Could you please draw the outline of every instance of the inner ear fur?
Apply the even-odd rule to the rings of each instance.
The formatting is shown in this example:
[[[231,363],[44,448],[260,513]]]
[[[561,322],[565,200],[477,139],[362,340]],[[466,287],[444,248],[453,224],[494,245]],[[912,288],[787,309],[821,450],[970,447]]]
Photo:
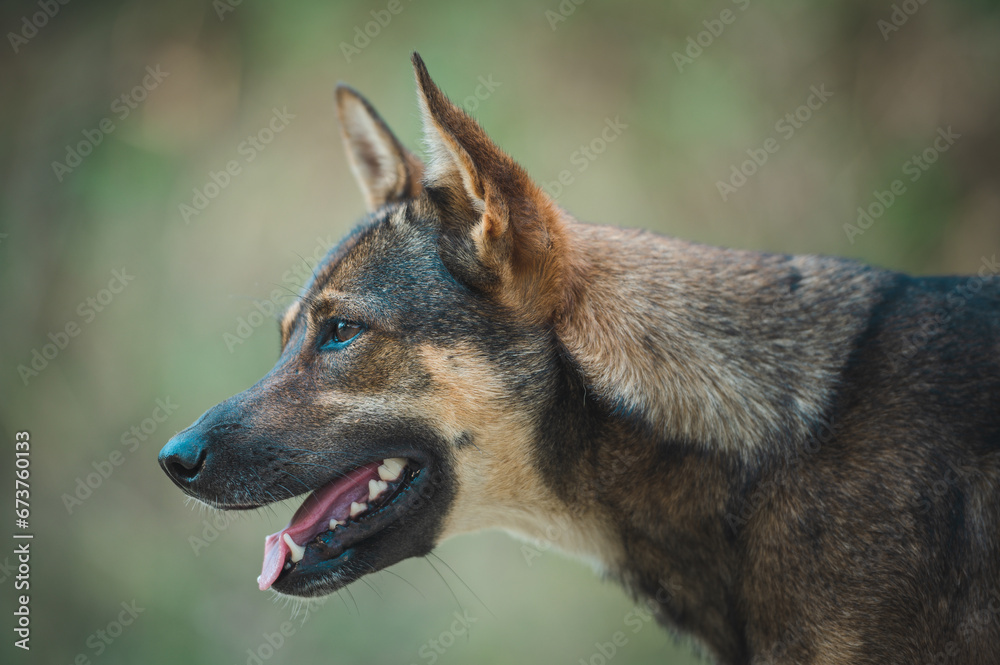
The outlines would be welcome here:
[[[453,269],[479,288],[495,293],[503,302],[537,318],[549,319],[560,314],[567,298],[570,277],[574,272],[571,244],[568,240],[568,218],[515,161],[495,144],[478,124],[460,108],[450,101],[432,80],[422,59],[415,52],[412,57],[424,125],[424,138],[428,151],[428,163],[423,180],[424,188],[446,208],[444,212],[442,246]]]
[[[341,135],[352,170],[365,198],[368,210],[373,211],[387,204],[418,197],[421,191],[423,165],[420,160],[404,147],[368,101],[350,86],[339,84],[336,89],[336,107],[341,129]]]

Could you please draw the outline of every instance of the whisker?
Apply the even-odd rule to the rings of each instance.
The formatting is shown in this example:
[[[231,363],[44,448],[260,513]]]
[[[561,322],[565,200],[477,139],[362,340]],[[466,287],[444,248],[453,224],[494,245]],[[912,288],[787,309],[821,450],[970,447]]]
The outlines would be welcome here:
[[[356,616],[360,617],[360,610],[354,597],[349,587],[344,587],[344,591],[346,591],[351,600],[354,605],[356,613]]]
[[[448,589],[459,608],[464,611],[465,609],[461,602],[449,583],[441,573],[434,565],[426,555],[424,559],[430,566],[446,586]]]
[[[283,469],[279,469],[280,472],[284,473],[292,478],[298,482],[308,491],[312,489],[310,486],[295,475]]]
[[[365,577],[358,578],[371,589],[380,599],[384,601],[384,597],[375,586],[372,582],[371,582]],[[373,572],[376,570],[372,567]]]
[[[347,604],[346,600],[343,598],[342,589],[340,589],[336,592],[338,597],[342,602],[344,604],[345,610],[348,614],[349,615],[351,614],[349,606]]]
[[[433,556],[451,571],[451,572],[488,612],[496,619],[496,616],[464,580],[461,576],[459,576],[453,568],[437,554],[431,551],[428,556]]]
[[[428,601],[427,600],[426,596],[412,583],[400,575],[388,569],[382,569],[381,573],[392,575],[399,579],[412,588],[417,592],[424,601]]]

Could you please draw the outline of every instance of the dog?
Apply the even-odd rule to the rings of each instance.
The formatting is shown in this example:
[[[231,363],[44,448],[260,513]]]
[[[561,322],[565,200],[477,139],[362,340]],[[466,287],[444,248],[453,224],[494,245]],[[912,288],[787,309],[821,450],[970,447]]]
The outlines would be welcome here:
[[[286,527],[267,537],[259,587],[294,596],[320,596],[409,557],[423,556],[452,535],[493,527],[548,543],[589,562],[650,608],[662,625],[693,637],[717,663],[937,663],[1000,664],[1000,283],[995,256],[970,277],[913,277],[837,258],[782,255],[709,247],[639,231],[579,223],[564,211],[433,82],[419,54],[412,55],[429,156],[424,163],[402,145],[368,101],[347,85],[337,86],[336,105],[347,156],[367,203],[368,215],[325,259],[280,322],[281,352],[275,367],[254,386],[209,410],[165,445],[158,458],[163,470],[185,493],[221,510],[244,510],[309,493]]]

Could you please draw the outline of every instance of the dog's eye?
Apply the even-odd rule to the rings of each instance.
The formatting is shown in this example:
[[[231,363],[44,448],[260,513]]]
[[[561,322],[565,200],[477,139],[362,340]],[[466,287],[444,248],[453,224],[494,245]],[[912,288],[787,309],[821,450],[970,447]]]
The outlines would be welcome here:
[[[359,323],[341,320],[337,320],[334,324],[324,347],[329,347],[338,348],[344,346],[359,336],[364,331],[364,326]]]
[[[363,327],[359,324],[343,321],[339,321],[334,335],[337,341],[341,343],[345,343],[351,340],[361,333]]]

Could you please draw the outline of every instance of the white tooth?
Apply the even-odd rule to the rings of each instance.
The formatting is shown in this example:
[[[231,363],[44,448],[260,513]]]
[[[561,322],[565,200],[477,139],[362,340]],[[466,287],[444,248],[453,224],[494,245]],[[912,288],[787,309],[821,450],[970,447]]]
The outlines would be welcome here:
[[[329,528],[330,530],[334,530],[337,526],[341,526],[345,524],[347,522],[343,522],[336,519],[331,519],[329,522]]]
[[[303,558],[305,550],[304,546],[299,545],[294,542],[289,534],[285,533],[283,536],[284,541],[289,547],[291,555],[290,557],[292,562],[298,562]]]
[[[406,465],[406,460],[403,458],[386,458],[378,468],[379,477],[384,481],[391,482],[398,479]]]
[[[368,506],[365,504],[354,502],[352,502],[350,509],[350,515],[352,518],[357,516],[366,511]]]
[[[381,493],[387,489],[388,483],[384,481],[371,479],[369,482],[369,501],[376,499]]]

